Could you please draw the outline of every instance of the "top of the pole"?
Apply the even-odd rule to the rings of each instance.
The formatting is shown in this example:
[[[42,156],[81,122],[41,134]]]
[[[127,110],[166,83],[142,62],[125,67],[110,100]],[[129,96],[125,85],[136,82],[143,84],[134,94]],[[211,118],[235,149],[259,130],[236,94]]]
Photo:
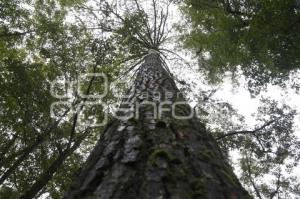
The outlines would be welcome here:
[[[159,52],[157,50],[153,49],[149,49],[148,51],[148,55],[153,54],[159,54]]]
[[[149,49],[148,52],[148,53],[145,57],[145,63],[150,64],[156,63],[154,64],[156,64],[160,62],[159,53],[158,51],[153,49]]]

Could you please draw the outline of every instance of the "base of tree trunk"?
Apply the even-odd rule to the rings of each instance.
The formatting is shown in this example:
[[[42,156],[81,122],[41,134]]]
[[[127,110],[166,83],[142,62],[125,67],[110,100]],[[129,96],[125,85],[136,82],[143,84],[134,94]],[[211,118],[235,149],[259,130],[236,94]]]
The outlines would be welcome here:
[[[167,198],[176,199],[201,198],[222,199],[228,198],[233,199],[250,198],[248,194],[243,188],[234,174],[231,167],[225,162],[214,140],[205,130],[202,126],[191,120],[183,123],[181,127],[172,123],[168,126],[156,123],[156,128],[152,130],[142,128],[143,124],[138,124],[134,121],[122,131],[117,131],[121,128],[118,123],[112,124],[104,133],[90,156],[77,181],[73,185],[67,197],[65,198],[99,198],[103,199],[114,198],[131,199],[135,198],[148,199],[163,199]]]

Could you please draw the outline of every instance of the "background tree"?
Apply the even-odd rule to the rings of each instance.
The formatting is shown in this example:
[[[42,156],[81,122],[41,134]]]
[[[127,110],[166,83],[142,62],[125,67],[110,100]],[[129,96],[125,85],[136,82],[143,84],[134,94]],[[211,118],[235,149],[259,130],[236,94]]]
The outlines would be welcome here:
[[[54,198],[60,198],[68,185],[69,179],[78,168],[84,156],[81,152],[89,148],[90,144],[75,153],[81,142],[88,143],[92,142],[94,136],[98,135],[100,129],[85,129],[77,125],[77,115],[72,114],[78,104],[84,100],[74,93],[65,101],[70,102],[71,106],[65,108],[54,118],[50,117],[50,105],[58,100],[50,92],[51,82],[56,81],[66,82],[60,89],[55,91],[59,94],[70,93],[74,90],[67,82],[75,81],[80,73],[89,72],[103,72],[116,74],[118,70],[112,63],[117,60],[119,56],[113,56],[117,59],[107,59],[108,55],[112,56],[114,49],[109,42],[98,37],[98,39],[93,38],[85,26],[75,26],[70,23],[66,22],[66,11],[65,2],[55,1],[26,1],[22,2],[2,1],[3,9],[1,7],[1,32],[0,36],[1,50],[1,88],[2,92],[1,99],[1,174],[2,194],[5,195],[7,191],[16,193],[7,195],[19,197],[24,192],[31,197],[47,192]],[[104,88],[99,85],[94,85],[90,79],[82,88],[83,92],[91,92],[100,91]],[[98,111],[98,117],[101,118],[102,113]],[[112,98],[108,98],[104,101],[108,101]],[[109,81],[113,81],[112,76]]]

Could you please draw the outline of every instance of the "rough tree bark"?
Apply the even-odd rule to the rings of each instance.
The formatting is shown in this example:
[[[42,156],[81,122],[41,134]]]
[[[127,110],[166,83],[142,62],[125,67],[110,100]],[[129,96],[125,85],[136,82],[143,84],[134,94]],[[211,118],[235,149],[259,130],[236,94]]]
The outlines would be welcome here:
[[[175,84],[170,73],[164,67],[158,54],[153,52],[146,56],[144,62],[137,73],[134,85],[120,106],[119,116],[130,116],[126,119],[117,119],[108,125],[65,197],[67,199],[87,198],[116,199],[131,199],[135,198],[142,199],[185,199],[190,198],[229,199],[251,198],[241,185],[237,178],[223,156],[216,142],[201,123],[195,117],[188,119],[179,119],[172,116],[172,112],[178,116],[188,116],[192,109],[184,100]],[[130,118],[132,113],[138,113],[138,117]],[[160,111],[156,112],[154,103]]]

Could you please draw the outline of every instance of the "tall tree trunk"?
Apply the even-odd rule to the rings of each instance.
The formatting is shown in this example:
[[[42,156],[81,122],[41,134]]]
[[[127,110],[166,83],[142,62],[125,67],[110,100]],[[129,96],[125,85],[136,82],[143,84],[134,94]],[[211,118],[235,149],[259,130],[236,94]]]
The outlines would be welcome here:
[[[135,198],[144,199],[162,199],[166,198],[175,199],[198,198],[223,199],[228,198],[232,199],[251,198],[243,188],[234,174],[231,167],[226,162],[216,142],[201,123],[196,118],[182,119],[173,116],[187,116],[192,110],[179,93],[171,74],[164,67],[158,54],[151,53],[146,56],[144,64],[139,68],[133,88],[129,91],[129,95],[122,102],[118,116],[129,116],[130,119],[117,119],[105,130],[70,189],[64,198],[71,199],[83,198],[120,199],[131,199]],[[131,113],[138,113],[138,117],[130,118]],[[154,104],[159,108],[154,110]]]

